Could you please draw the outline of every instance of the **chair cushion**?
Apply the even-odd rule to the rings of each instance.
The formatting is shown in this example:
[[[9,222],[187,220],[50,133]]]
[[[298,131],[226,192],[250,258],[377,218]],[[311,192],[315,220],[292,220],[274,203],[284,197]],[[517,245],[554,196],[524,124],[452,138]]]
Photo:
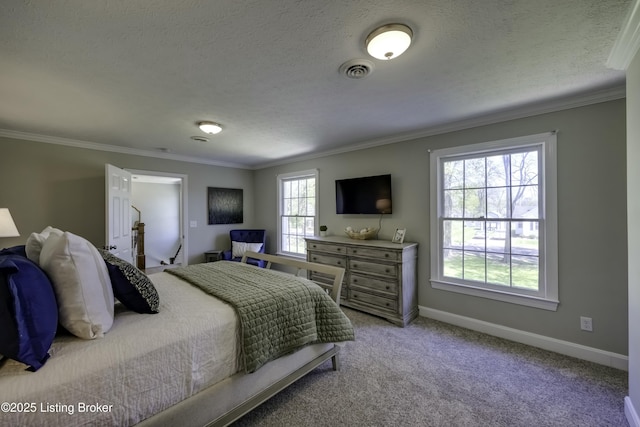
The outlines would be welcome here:
[[[232,258],[241,258],[246,251],[260,252],[263,244],[261,243],[254,243],[242,242],[232,241]]]
[[[39,266],[24,256],[4,251],[0,256],[0,354],[30,366],[30,370],[36,371],[44,364],[49,357],[48,353],[56,333],[58,324],[58,311],[55,295],[50,280]]]

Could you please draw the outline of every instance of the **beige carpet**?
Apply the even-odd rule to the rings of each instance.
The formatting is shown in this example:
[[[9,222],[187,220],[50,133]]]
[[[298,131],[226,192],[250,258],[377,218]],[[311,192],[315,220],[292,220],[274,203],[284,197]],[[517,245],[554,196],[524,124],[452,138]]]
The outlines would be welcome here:
[[[564,356],[427,319],[421,318],[405,328],[399,328],[381,319],[344,308],[356,330],[356,341],[347,343],[341,352],[342,370],[333,372],[329,361],[236,422],[234,426],[514,426],[627,426],[623,406],[628,390],[626,372]]]

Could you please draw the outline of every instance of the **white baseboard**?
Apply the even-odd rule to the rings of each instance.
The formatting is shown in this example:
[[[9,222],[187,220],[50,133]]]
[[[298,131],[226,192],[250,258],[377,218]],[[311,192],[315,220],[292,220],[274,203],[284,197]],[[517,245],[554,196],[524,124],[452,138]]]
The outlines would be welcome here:
[[[536,347],[615,368],[628,371],[628,356],[623,355],[553,338],[483,321],[426,307],[420,306],[419,311],[420,316],[429,318],[502,338]],[[635,426],[640,427],[640,423]]]
[[[630,427],[640,427],[640,418],[637,413],[630,398],[627,396],[624,400],[625,415]]]

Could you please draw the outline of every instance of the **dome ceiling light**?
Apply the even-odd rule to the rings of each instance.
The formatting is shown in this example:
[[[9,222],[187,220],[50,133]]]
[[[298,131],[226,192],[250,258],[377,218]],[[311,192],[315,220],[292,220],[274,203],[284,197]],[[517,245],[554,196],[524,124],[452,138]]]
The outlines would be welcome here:
[[[401,24],[387,24],[376,29],[367,36],[365,43],[366,48],[368,53],[375,58],[383,60],[388,60],[396,58],[407,50],[411,43],[413,35],[412,31],[408,26]]]
[[[205,133],[214,135],[219,133],[222,129],[221,125],[217,123],[209,121],[200,121],[202,122],[198,122],[198,127]]]

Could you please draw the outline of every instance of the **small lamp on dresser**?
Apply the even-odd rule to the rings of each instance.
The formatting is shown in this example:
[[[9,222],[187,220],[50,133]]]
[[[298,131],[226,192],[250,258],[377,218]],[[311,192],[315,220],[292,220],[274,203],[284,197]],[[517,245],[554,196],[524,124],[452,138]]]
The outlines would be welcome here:
[[[376,201],[376,210],[380,213],[379,224],[378,229],[376,233],[376,239],[378,239],[378,235],[380,230],[381,230],[381,226],[382,218],[385,213],[387,214],[391,212],[392,203],[390,198],[382,198],[377,200]]]
[[[10,213],[8,208],[0,208],[0,238],[7,237],[16,237],[20,236],[20,235]]]

